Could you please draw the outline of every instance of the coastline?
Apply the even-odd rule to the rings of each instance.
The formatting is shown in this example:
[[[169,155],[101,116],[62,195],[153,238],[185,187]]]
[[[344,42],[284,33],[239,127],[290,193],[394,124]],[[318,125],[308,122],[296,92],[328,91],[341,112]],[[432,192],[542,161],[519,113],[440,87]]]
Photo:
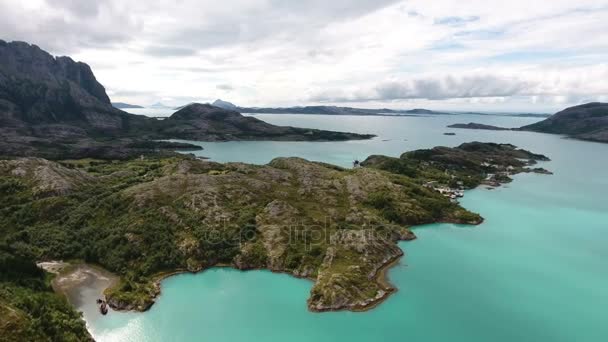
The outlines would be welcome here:
[[[388,275],[388,271],[392,268],[400,264],[401,259],[404,254],[402,254],[393,258],[386,263],[377,270],[375,277],[376,282],[382,287],[385,292],[383,296],[377,299],[375,297],[374,300],[369,303],[365,305],[352,308],[351,310],[355,312],[363,312],[371,310],[375,308],[387,300],[390,296],[392,294],[397,292],[399,289],[391,284]],[[340,309],[338,310],[332,310],[335,311],[340,311],[344,309]]]

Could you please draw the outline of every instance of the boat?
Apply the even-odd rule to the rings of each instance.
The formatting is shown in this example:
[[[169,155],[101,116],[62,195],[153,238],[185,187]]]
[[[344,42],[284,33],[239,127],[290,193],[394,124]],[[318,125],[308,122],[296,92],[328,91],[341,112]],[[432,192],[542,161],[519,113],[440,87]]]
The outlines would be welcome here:
[[[108,312],[108,307],[106,302],[104,301],[102,301],[99,310],[100,308],[100,312],[102,315],[106,315]]]

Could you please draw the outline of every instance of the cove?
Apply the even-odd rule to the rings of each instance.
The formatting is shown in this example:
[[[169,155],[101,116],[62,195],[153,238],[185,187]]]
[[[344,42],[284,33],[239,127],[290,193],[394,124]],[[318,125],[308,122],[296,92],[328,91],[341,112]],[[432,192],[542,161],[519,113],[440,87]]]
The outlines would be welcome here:
[[[85,317],[91,332],[97,341],[254,341],[262,337],[268,341],[333,341],[338,340],[361,341],[395,340],[432,341],[602,341],[608,339],[604,310],[608,305],[608,272],[604,262],[608,257],[608,206],[607,195],[608,145],[563,139],[559,136],[519,132],[496,132],[456,131],[457,136],[443,136],[445,124],[463,118],[364,118],[339,122],[337,117],[291,117],[300,126],[322,126],[327,129],[351,130],[347,125],[357,125],[357,131],[374,130],[380,137],[370,142],[320,143],[303,146],[277,148],[275,153],[263,152],[264,143],[203,143],[206,153],[224,149],[223,161],[250,161],[247,156],[296,155],[343,165],[351,163],[353,155],[379,153],[397,155],[406,150],[443,145],[453,146],[467,140],[505,142],[548,155],[553,161],[541,165],[555,173],[551,176],[528,174],[516,176],[513,183],[495,190],[480,188],[468,192],[462,202],[466,208],[481,213],[486,220],[481,226],[473,227],[439,224],[416,227],[417,240],[399,244],[405,253],[399,264],[390,270],[389,279],[400,290],[375,309],[360,313],[347,312],[309,313],[306,308],[306,299],[312,283],[285,275],[262,271],[243,272],[224,268],[214,268],[195,275],[181,274],[162,281],[162,294],[150,311],[143,313],[111,312],[104,318]],[[272,122],[272,115],[262,119]]]

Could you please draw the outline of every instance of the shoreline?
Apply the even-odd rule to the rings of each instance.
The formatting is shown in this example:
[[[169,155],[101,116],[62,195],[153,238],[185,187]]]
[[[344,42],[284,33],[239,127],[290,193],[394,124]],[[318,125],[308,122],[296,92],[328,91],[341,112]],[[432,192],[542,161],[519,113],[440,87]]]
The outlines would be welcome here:
[[[390,296],[398,291],[398,288],[392,285],[390,282],[388,275],[389,270],[396,266],[400,264],[401,258],[406,254],[402,253],[402,255],[399,255],[393,258],[379,268],[375,275],[376,282],[382,287],[385,292],[383,296],[379,298],[374,300],[368,304],[361,306],[352,308],[352,311],[357,312],[365,312],[373,309],[385,302]],[[334,311],[341,311],[345,309],[339,309],[337,310],[331,310]]]

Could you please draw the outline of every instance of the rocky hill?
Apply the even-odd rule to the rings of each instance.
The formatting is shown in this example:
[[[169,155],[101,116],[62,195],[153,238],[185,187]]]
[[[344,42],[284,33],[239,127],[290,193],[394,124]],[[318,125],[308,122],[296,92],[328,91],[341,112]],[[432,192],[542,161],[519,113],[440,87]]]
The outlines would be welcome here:
[[[590,103],[568,108],[555,114],[549,118],[540,122],[519,128],[522,130],[558,134],[564,134],[574,138],[593,141],[604,142],[608,142],[608,103]]]
[[[505,128],[476,123],[460,124],[454,124],[447,127],[454,128],[473,129],[498,130],[531,131],[536,132],[567,135],[572,138],[584,140],[608,143],[608,103],[589,103],[587,104],[571,107],[557,113],[542,121],[529,125],[518,128]]]
[[[214,106],[229,110],[238,110],[238,107],[232,103],[227,101],[224,101],[220,99],[216,99],[212,104]]]
[[[158,133],[164,136],[190,140],[218,141],[237,140],[271,140],[294,141],[325,141],[359,139],[368,139],[374,135],[367,135],[290,127],[286,126],[275,126],[253,117],[242,115],[235,111],[223,109],[212,105],[194,103],[184,107],[162,122],[162,126]]]
[[[66,57],[54,57],[37,46],[22,42],[7,42],[0,40],[0,156],[13,156],[34,155],[52,159],[89,157],[122,159],[165,150],[173,150],[182,148],[197,149],[199,146],[154,142],[159,139],[183,138],[210,141],[240,139],[288,140],[332,140],[365,139],[372,136],[273,126],[255,119],[245,118],[238,113],[218,108],[205,110],[201,105],[188,106],[185,111],[171,119],[162,121],[139,115],[130,114],[113,107],[103,87],[96,79],[89,66]],[[186,118],[181,115],[194,110],[198,113],[212,111],[215,115],[212,119],[198,115]]]
[[[509,129],[490,125],[475,123],[470,122],[472,123],[464,124],[456,124],[450,125],[447,127],[452,128],[472,129],[487,130],[511,130]]]

